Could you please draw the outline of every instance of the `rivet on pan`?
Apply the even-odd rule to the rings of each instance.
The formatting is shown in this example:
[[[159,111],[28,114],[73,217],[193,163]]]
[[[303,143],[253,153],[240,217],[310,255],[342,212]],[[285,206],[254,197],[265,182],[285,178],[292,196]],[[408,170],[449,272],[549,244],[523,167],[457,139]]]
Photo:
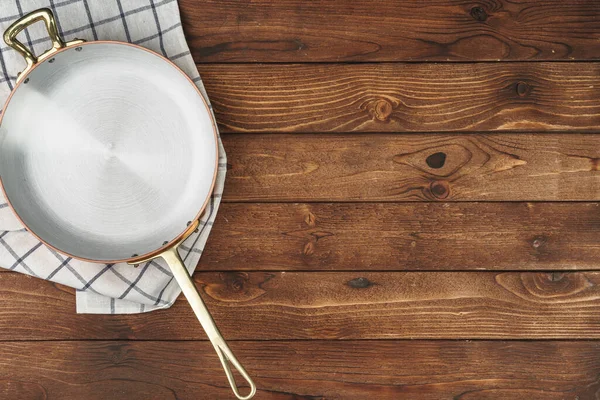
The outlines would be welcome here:
[[[29,82],[29,78],[26,78],[23,83],[26,84]]]
[[[53,58],[48,61],[49,63],[53,63],[55,60],[55,58]]]
[[[188,226],[193,222],[189,221],[188,221],[186,225],[187,226]]]
[[[136,257],[139,255],[137,254],[133,254],[132,257]]]
[[[82,47],[78,47],[74,49],[79,52],[80,51],[82,50]]]
[[[164,241],[163,244],[163,246],[168,244],[168,241]]]

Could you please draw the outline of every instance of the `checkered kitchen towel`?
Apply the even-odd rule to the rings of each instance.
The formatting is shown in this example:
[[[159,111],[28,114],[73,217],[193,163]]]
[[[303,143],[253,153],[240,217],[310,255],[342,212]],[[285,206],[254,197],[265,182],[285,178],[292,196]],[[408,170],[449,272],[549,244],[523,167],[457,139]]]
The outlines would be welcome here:
[[[77,289],[77,313],[139,313],[169,307],[181,292],[162,259],[143,264],[137,268],[124,264],[94,264],[68,258],[44,246],[25,230],[14,217],[4,198],[0,194],[0,267],[67,285]],[[205,91],[184,37],[176,0],[0,0],[0,31],[4,32],[8,26],[20,16],[39,8],[48,7],[52,9],[57,19],[58,28],[64,39],[111,40],[131,42],[148,48],[169,58],[191,77],[206,97]],[[190,273],[195,269],[214,221],[222,194],[226,171],[226,156],[219,137],[219,168],[215,189],[200,224],[199,230],[179,248]],[[24,59],[2,41],[0,45],[0,104],[4,103],[13,87],[17,73],[25,67]],[[22,41],[39,54],[51,46],[43,24],[38,23],[21,34]]]

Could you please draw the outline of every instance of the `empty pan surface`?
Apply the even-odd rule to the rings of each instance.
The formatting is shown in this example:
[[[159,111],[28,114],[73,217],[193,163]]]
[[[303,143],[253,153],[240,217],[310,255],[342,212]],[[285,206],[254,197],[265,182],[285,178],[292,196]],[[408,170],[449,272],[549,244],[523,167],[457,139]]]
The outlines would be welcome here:
[[[17,87],[8,101],[0,125],[0,172],[6,197],[29,230],[47,244],[80,259],[108,262],[122,261],[147,254],[168,246],[182,235],[189,223],[197,219],[212,191],[217,169],[217,141],[216,132],[208,107],[194,84],[179,69],[156,54],[139,47],[117,42],[91,42],[63,49],[37,65]]]

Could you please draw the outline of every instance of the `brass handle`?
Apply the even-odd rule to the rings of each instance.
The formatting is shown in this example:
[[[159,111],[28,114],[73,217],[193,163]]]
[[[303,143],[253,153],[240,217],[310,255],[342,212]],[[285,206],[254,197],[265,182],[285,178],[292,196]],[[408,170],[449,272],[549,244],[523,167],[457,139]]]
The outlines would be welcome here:
[[[234,355],[223,338],[203,301],[178,252],[178,246],[195,231],[199,224],[199,220],[195,220],[188,228],[179,240],[172,246],[160,253],[151,254],[150,256],[129,261],[134,266],[161,256],[165,260],[202,326],[213,346],[221,362],[230,385],[236,397],[240,400],[249,400],[256,394],[256,386],[244,368]],[[236,382],[231,369],[232,365],[250,385],[250,393],[244,396],[239,393]]]
[[[233,354],[220,333],[206,306],[203,301],[179,254],[176,245],[160,255],[168,264],[175,278],[195,313],[202,326],[215,349],[225,371],[230,385],[236,397],[241,400],[247,400],[252,398],[256,392],[256,386],[244,368]],[[250,393],[244,397],[239,393],[236,382],[231,369],[232,365],[250,385]]]
[[[47,8],[42,8],[29,13],[16,21],[8,27],[3,36],[6,44],[14,49],[25,58],[27,65],[24,71],[22,71],[17,79],[18,83],[33,67],[37,62],[46,58],[52,54],[65,47],[83,42],[83,40],[76,40],[65,43],[59,35],[55,18],[51,10]],[[49,36],[52,42],[52,48],[37,57],[24,45],[16,37],[20,32],[37,21],[44,21]]]

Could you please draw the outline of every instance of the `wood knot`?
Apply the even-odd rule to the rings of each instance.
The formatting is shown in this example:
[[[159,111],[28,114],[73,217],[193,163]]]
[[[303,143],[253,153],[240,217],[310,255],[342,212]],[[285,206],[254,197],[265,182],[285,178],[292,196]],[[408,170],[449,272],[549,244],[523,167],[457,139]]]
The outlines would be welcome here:
[[[362,109],[366,109],[369,114],[374,120],[382,122],[389,122],[391,116],[393,111],[398,105],[389,100],[390,99],[379,98],[367,102],[365,106],[361,106]]]
[[[471,8],[470,13],[471,17],[477,21],[483,22],[487,20],[488,16],[485,10],[480,6],[475,6]]]
[[[217,275],[211,274],[200,274],[195,277],[196,281],[200,284],[206,294],[213,299],[222,302],[234,302],[249,301],[263,295],[266,291],[262,286],[274,277],[273,274],[266,273],[226,272],[222,272]]]
[[[236,273],[232,273],[224,274],[224,279],[227,289],[231,292],[235,293],[239,293],[243,292],[247,283],[249,278],[247,273],[238,272]]]
[[[110,360],[114,365],[120,364],[127,360],[128,352],[128,347],[125,345],[115,344],[117,345],[113,345],[109,346],[110,356]]]
[[[528,84],[524,82],[518,82],[516,85],[516,91],[519,97],[524,97],[528,95],[530,91],[530,88]]]
[[[559,282],[565,277],[565,273],[559,272],[553,272],[549,274],[549,279],[553,282]]]
[[[532,275],[533,281],[528,283],[524,278],[524,286],[538,297],[553,298],[567,296],[583,292],[593,287],[593,283],[589,281],[584,273],[575,273],[552,272],[548,273],[540,273]]]
[[[550,238],[544,235],[539,235],[530,239],[529,243],[531,247],[529,248],[531,249],[530,254],[534,257],[538,259],[546,259],[552,256],[552,248],[553,247],[549,246]]]
[[[372,116],[373,115],[378,121],[387,121],[391,114],[393,109],[392,104],[387,101],[382,99],[375,102]]]
[[[429,147],[412,153],[397,154],[393,158],[393,162],[406,165],[428,174],[446,178],[456,173],[476,157],[467,146],[460,144],[451,143],[440,146]]]
[[[438,199],[444,199],[448,197],[450,192],[449,184],[445,181],[435,181],[430,184],[430,191],[433,197],[437,198]]]
[[[315,227],[316,225],[316,218],[314,214],[309,211],[305,217],[304,222],[310,227]]]
[[[443,152],[437,152],[433,154],[432,154],[426,158],[426,162],[429,167],[431,168],[438,169],[443,167],[445,163],[446,158],[446,154]]]
[[[363,277],[359,277],[346,282],[346,285],[352,288],[358,289],[362,289],[370,287],[374,285],[374,283],[369,280],[368,279]]]
[[[309,256],[313,254],[314,254],[314,245],[312,241],[307,243],[306,243],[303,249],[303,253],[305,256]]]
[[[589,280],[585,273],[532,273],[528,272],[519,274],[511,273],[501,273],[495,276],[499,285],[511,293],[529,302],[559,306],[563,306],[568,303],[572,303],[583,300],[588,301],[591,295],[591,291],[595,292],[595,286],[593,282]]]

